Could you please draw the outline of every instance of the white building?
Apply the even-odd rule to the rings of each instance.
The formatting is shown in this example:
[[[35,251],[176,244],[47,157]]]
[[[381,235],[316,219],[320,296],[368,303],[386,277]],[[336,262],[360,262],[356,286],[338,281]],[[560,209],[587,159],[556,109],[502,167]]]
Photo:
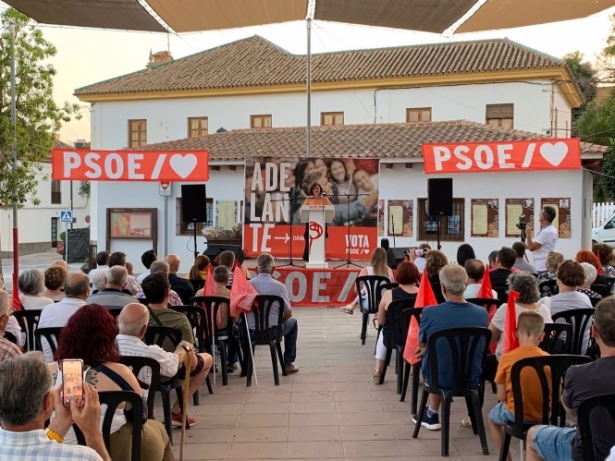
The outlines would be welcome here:
[[[23,255],[47,251],[57,246],[61,232],[66,231],[67,225],[60,222],[60,211],[70,209],[70,181],[52,181],[51,176],[51,161],[48,159],[41,162],[42,171],[37,174],[38,184],[35,196],[40,200],[40,204],[35,205],[29,200],[18,212],[19,242],[19,253]],[[0,207],[0,256],[5,257],[11,256],[13,251],[13,212],[11,207]],[[90,226],[85,220],[90,214],[90,198],[79,196],[81,181],[73,181],[73,194],[74,228],[81,228]],[[56,141],[56,147],[63,148],[73,148],[60,141]]]
[[[565,62],[505,39],[331,53],[313,56],[312,125],[402,124],[408,122],[439,122],[465,120],[477,124],[425,123],[426,127],[447,127],[449,138],[467,142],[467,125],[494,139],[525,139],[533,133],[555,137],[569,137],[571,109],[581,104],[581,95]],[[211,221],[215,221],[214,204],[223,200],[243,200],[243,167],[245,156],[301,156],[296,147],[304,145],[304,137],[294,144],[273,142],[283,127],[306,127],[305,56],[295,56],[257,36],[79,89],[75,93],[83,101],[92,103],[92,149],[136,148],[161,142],[164,149],[211,148],[211,178],[207,186],[211,204]],[[176,252],[186,260],[192,259],[190,239],[179,222],[179,185],[174,183],[171,199],[160,197],[158,184],[102,183],[93,186],[93,237],[101,250],[107,239],[107,208],[158,208],[158,253]],[[364,156],[366,150],[381,158],[380,199],[412,198],[416,200],[427,195],[417,143],[412,148],[380,153],[376,144],[366,145],[362,152],[344,152],[350,156]],[[558,187],[574,198],[571,212],[579,219],[591,200],[591,175],[579,171],[560,173],[540,173],[540,182],[529,179],[525,191],[534,198],[556,194]],[[475,175],[462,175],[455,184],[455,197],[464,198],[467,210],[472,197],[491,195],[486,192],[495,189],[503,200],[519,188],[519,181],[508,182],[507,174],[492,174],[478,181]],[[114,240],[138,267],[138,257],[152,242]],[[471,238],[468,230],[464,240],[474,245],[480,258],[511,239],[490,239],[482,243]],[[236,130],[252,129],[272,140],[246,146]],[[324,137],[322,147],[312,149],[312,156],[331,157],[326,138],[338,128],[314,130]],[[572,252],[586,240],[584,227],[579,226],[565,251]],[[603,150],[584,146],[584,160],[602,161]],[[444,242],[444,250],[449,253],[463,241]],[[214,133],[222,128],[230,133],[208,135],[198,140],[175,141]],[[409,246],[417,241],[397,239],[397,246]],[[553,178],[553,188],[545,192],[549,180]],[[262,128],[274,128],[267,136]],[[419,144],[427,139],[412,139]]]

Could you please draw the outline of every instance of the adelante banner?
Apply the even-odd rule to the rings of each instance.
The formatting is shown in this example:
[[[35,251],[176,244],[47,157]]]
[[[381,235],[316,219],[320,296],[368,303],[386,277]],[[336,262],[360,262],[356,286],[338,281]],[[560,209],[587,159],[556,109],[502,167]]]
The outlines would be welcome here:
[[[52,180],[112,181],[122,181],[201,182],[209,180],[209,151],[167,151],[163,152],[155,151],[110,151],[74,150],[57,148],[52,150]]]
[[[477,172],[495,172],[549,170],[581,169],[581,152],[579,139],[542,139],[537,140],[498,142],[423,144],[422,149],[426,174]]]
[[[303,254],[305,225],[301,223],[299,211],[305,200],[309,185],[317,181],[335,208],[335,219],[327,228],[328,237],[325,244],[327,258],[338,259],[346,258],[349,246],[351,259],[369,259],[373,248],[377,247],[377,216],[379,160],[341,158],[331,159],[296,157],[248,157],[245,163],[245,183],[244,250],[252,257],[266,251],[277,257],[289,258],[290,254],[291,230],[292,224],[292,258],[301,258]]]

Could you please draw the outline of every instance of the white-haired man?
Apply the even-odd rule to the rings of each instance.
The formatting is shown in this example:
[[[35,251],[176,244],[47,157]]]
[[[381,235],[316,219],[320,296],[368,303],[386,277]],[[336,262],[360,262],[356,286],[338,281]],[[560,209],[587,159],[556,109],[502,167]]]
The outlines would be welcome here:
[[[272,338],[275,337],[276,332],[272,327],[276,327],[280,308],[284,310],[284,320],[282,324],[282,335],[284,338],[284,365],[287,373],[296,373],[299,369],[292,364],[296,358],[296,346],[298,334],[298,327],[297,320],[292,317],[292,311],[287,290],[284,284],[272,278],[275,267],[274,257],[267,253],[262,253],[257,260],[257,264],[258,276],[250,280],[250,282],[259,294],[278,296],[283,299],[284,306],[278,306],[277,303],[271,307],[269,321]],[[255,321],[253,313],[247,313],[248,326],[250,330],[255,330]]]
[[[88,297],[86,301],[89,304],[96,303],[108,308],[122,308],[126,305],[135,302],[136,298],[123,291],[128,282],[128,273],[125,267],[116,265],[109,268],[106,273],[105,282],[105,288],[99,292]]]

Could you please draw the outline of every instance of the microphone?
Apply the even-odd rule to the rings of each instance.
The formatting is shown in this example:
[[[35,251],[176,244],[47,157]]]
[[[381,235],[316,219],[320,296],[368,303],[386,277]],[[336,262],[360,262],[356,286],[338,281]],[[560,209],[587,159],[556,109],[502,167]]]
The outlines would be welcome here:
[[[323,192],[322,194],[321,192],[321,196],[323,197],[326,197],[327,195],[327,194]]]

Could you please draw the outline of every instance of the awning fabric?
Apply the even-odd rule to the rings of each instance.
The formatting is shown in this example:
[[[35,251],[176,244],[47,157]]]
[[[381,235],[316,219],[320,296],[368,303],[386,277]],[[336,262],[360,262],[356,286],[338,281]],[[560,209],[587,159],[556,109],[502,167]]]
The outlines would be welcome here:
[[[136,0],[8,0],[8,4],[39,23],[70,26],[113,29],[158,32],[166,32],[165,28]]]
[[[583,18],[598,13],[615,5],[615,0],[489,0],[483,5],[454,32],[462,33],[513,28]]]
[[[7,3],[40,23],[85,27],[164,32],[164,28],[139,1],[146,3],[172,30],[179,33],[270,24],[304,19],[307,14],[308,0],[3,0]],[[455,32],[460,33],[510,28],[582,18],[615,6],[615,0],[480,0],[378,0],[315,0],[315,19],[329,21],[442,33],[465,16],[478,5],[482,5]]]

